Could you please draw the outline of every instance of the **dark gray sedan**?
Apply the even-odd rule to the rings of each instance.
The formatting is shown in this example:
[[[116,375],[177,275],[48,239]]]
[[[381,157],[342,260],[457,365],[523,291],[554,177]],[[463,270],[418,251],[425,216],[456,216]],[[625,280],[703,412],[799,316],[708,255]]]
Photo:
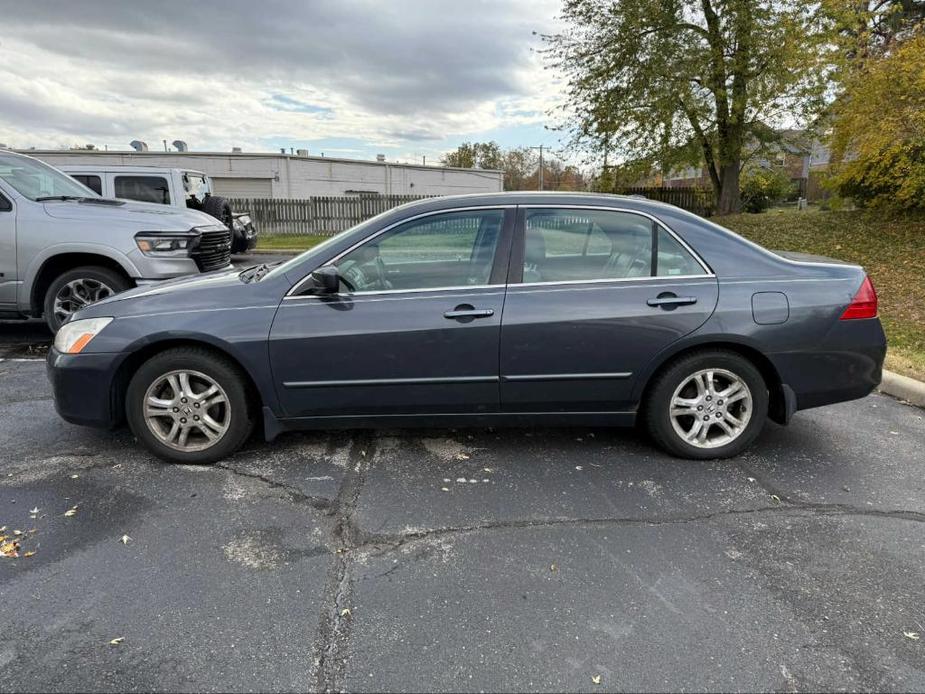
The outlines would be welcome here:
[[[785,424],[798,410],[865,396],[879,383],[886,346],[873,287],[861,267],[817,259],[797,259],[770,252],[717,225],[671,206],[640,199],[601,195],[510,193],[440,198],[404,205],[363,223],[282,264],[199,276],[128,291],[81,310],[58,333],[47,362],[60,416],[73,423],[110,427],[125,421],[154,454],[173,462],[209,463],[233,453],[259,425],[266,440],[293,429],[429,425],[645,425],[654,440],[674,456],[717,459],[738,454],[757,436],[767,418]]]

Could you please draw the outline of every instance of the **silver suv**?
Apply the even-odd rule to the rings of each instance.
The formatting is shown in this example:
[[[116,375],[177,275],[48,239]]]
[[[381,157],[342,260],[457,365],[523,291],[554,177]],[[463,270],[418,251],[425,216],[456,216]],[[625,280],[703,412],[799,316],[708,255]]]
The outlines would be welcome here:
[[[78,308],[129,288],[175,277],[230,267],[231,231],[210,215],[195,210],[103,198],[62,172],[31,157],[0,150],[0,317],[43,316],[53,332]]]

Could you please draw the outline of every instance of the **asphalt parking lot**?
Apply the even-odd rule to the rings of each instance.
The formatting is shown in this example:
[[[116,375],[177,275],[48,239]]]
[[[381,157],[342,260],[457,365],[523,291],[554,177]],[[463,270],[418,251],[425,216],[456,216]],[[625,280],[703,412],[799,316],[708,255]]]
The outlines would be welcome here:
[[[737,460],[701,463],[668,459],[633,431],[607,429],[368,431],[285,435],[271,446],[254,440],[241,453],[213,468],[164,465],[146,454],[126,431],[98,431],[67,425],[55,415],[39,346],[48,337],[41,325],[1,323],[0,345],[0,527],[21,530],[22,557],[0,560],[0,690],[84,691],[423,690],[925,690],[925,412],[881,395],[799,414],[786,429],[770,423],[751,451]]]

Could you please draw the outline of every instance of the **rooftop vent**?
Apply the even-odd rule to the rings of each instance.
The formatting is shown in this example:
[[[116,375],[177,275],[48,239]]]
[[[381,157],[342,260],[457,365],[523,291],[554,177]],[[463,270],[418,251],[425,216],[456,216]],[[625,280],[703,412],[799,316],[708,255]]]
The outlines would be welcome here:
[[[188,152],[188,146],[186,142],[179,140],[175,140],[172,144],[178,152]]]
[[[233,147],[232,148],[232,153],[238,154],[242,153],[242,148],[237,146]]]
[[[135,151],[140,152],[148,152],[148,146],[145,142],[137,140],[133,140],[130,145]]]
[[[308,157],[310,152],[306,149],[297,149],[296,151],[296,155],[300,157]]]
[[[376,161],[379,162],[385,162],[386,158],[384,154],[377,154],[376,157]]]

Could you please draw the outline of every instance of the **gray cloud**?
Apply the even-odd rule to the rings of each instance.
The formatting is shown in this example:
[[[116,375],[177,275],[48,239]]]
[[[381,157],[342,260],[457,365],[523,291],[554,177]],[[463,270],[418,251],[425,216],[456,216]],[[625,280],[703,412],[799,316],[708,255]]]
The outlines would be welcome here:
[[[310,86],[336,91],[357,107],[374,113],[406,115],[460,110],[492,99],[521,94],[527,87],[517,80],[516,71],[526,65],[534,29],[542,29],[549,18],[528,10],[535,5],[492,1],[424,0],[417,2],[392,2],[317,0],[310,2],[231,0],[224,2],[123,2],[119,0],[88,0],[66,3],[49,0],[1,0],[2,32],[64,57],[74,57],[125,70],[137,70],[140,85],[153,73],[201,77],[207,94],[209,79],[218,76]]]

